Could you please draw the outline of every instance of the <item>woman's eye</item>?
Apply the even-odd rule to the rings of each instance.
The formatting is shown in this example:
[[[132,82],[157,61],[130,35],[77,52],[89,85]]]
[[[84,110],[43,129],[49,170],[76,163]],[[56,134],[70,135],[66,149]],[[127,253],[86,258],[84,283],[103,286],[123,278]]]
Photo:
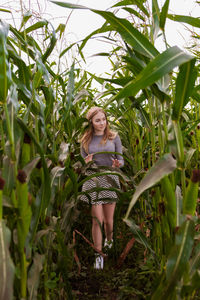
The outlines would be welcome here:
[[[104,121],[105,123],[106,119],[101,119],[103,120],[98,119],[93,121],[96,122],[96,123],[102,121]]]

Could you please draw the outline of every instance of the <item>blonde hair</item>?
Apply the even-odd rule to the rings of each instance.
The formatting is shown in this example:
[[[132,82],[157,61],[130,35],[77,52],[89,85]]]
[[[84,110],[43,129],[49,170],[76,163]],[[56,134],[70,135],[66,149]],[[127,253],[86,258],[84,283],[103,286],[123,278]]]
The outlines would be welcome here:
[[[86,118],[88,119],[89,123],[89,127],[83,135],[81,139],[81,144],[86,153],[88,153],[88,148],[91,141],[94,133],[94,129],[92,124],[92,120],[95,115],[100,112],[104,114],[106,118],[106,123],[107,123],[106,127],[104,131],[104,134],[102,138],[101,143],[103,143],[105,144],[108,139],[111,140],[115,138],[117,134],[116,132],[111,131],[108,124],[107,115],[105,111],[100,107],[94,106],[95,107],[91,107],[87,113]]]

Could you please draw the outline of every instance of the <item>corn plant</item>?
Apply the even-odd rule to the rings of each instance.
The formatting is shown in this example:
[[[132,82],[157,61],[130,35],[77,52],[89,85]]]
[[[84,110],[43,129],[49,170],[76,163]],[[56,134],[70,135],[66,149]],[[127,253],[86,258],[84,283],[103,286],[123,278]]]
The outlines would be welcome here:
[[[121,55],[115,51],[117,58],[121,57],[121,62],[117,66],[111,79],[99,78],[108,82],[106,96],[109,92],[111,96],[106,105],[119,121],[116,126],[121,133],[128,157],[134,162],[128,167],[132,177],[142,170],[137,177],[138,184],[131,200],[124,220],[135,234],[134,214],[130,214],[136,202],[140,198],[140,209],[148,213],[152,221],[151,233],[152,247],[159,259],[162,278],[161,282],[153,294],[151,299],[176,299],[193,295],[198,288],[198,284],[196,280],[198,272],[194,272],[193,263],[188,261],[192,256],[191,261],[198,260],[192,253],[197,253],[195,242],[195,225],[198,221],[195,216],[197,205],[199,178],[199,154],[197,150],[198,137],[194,138],[193,133],[188,140],[187,133],[199,123],[199,114],[192,114],[199,108],[198,89],[197,81],[198,71],[197,57],[193,54],[187,53],[176,47],[170,47],[167,43],[165,32],[166,19],[169,18],[175,21],[184,22],[198,27],[198,20],[194,18],[185,16],[173,16],[168,13],[169,1],[166,0],[161,10],[156,0],[152,2],[152,19],[144,4],[148,1],[138,2],[118,2],[116,6],[120,6],[130,12],[135,12],[127,5],[133,5],[143,12],[150,22],[150,26],[145,27],[140,30],[129,21],[118,17],[110,11],[90,10],[103,17],[109,26],[109,30],[119,34],[125,45],[120,47]],[[166,43],[166,50],[159,52],[154,45],[155,40],[161,30]],[[86,7],[53,1],[56,4],[69,8],[78,9],[87,9]],[[104,26],[92,34],[106,32],[106,27]],[[148,198],[142,194],[147,190]],[[192,119],[185,116],[193,115]],[[149,224],[148,220],[144,221]]]
[[[199,156],[200,138],[199,117],[198,52],[187,53],[177,47],[170,47],[165,36],[165,24],[167,18],[199,27],[199,20],[188,16],[168,15],[169,0],[160,9],[157,0],[153,0],[151,11],[147,1],[120,1],[109,11],[90,10],[106,19],[105,24],[83,40],[79,48],[82,57],[82,50],[88,39],[98,33],[114,33],[111,40],[117,45],[109,55],[113,67],[113,74],[108,78],[100,78],[88,72],[82,72],[75,59],[70,66],[62,70],[62,60],[72,45],[65,47],[59,54],[58,68],[54,68],[54,52],[58,37],[64,35],[64,27],[60,25],[55,31],[47,21],[43,19],[30,24],[31,15],[24,15],[19,29],[0,21],[0,151],[1,155],[0,162],[0,268],[2,272],[2,280],[0,286],[1,299],[23,298],[28,299],[51,299],[63,297],[73,299],[69,276],[73,261],[73,253],[71,245],[73,227],[78,217],[78,200],[83,182],[88,179],[85,175],[87,168],[79,152],[79,138],[87,121],[84,117],[86,110],[91,106],[99,103],[107,109],[109,114],[114,117],[111,121],[121,136],[124,147],[125,166],[120,174],[123,185],[123,191],[118,191],[120,200],[116,210],[114,236],[116,236],[117,223],[123,211],[123,219],[135,237],[156,260],[158,272],[155,287],[152,291],[152,299],[192,299],[199,287],[199,259],[197,203],[199,187]],[[160,31],[163,35],[167,49],[160,53],[154,45]],[[93,79],[101,83],[105,82],[105,92],[98,95],[91,85]],[[112,11],[117,8],[126,10],[131,18],[129,20],[117,17]],[[87,9],[83,6],[51,1],[66,8]],[[33,34],[39,31],[46,45],[40,43]],[[150,236],[146,237],[145,230],[150,230]],[[139,21],[140,27],[135,21],[135,16]],[[143,231],[140,224],[144,224]]]
[[[68,218],[68,235],[60,224],[64,224],[65,216],[62,212],[66,202],[77,187],[77,176],[74,165],[79,159],[79,147],[78,140],[85,117],[80,117],[84,112],[85,102],[90,103],[93,97],[92,80],[86,73],[82,73],[74,64],[61,75],[60,71],[56,74],[51,64],[50,56],[55,49],[57,38],[55,31],[45,19],[29,25],[30,16],[24,15],[19,29],[0,21],[0,78],[1,138],[0,142],[1,148],[0,172],[1,178],[0,198],[1,256],[0,266],[3,276],[0,285],[1,299],[12,299],[13,297],[27,299],[36,299],[42,292],[45,298],[60,297],[58,290],[51,288],[56,285],[63,289],[66,297],[73,298],[68,276],[72,263],[73,253],[68,246],[71,242],[72,237],[71,232],[76,211],[76,206],[70,205],[68,210],[72,217],[70,223]],[[39,30],[46,41],[46,48],[35,39],[33,34]],[[60,61],[67,50],[60,52]],[[53,262],[56,256],[58,267]]]

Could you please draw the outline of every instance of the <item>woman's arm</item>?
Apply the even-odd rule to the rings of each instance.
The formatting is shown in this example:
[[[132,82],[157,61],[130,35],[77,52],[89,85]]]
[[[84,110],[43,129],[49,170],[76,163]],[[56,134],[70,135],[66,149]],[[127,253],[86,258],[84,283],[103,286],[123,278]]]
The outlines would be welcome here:
[[[80,150],[81,155],[85,160],[86,163],[90,162],[90,160],[91,162],[93,158],[93,154],[87,154],[82,146],[81,147],[81,152]]]
[[[84,158],[88,155],[85,151],[82,145],[81,146],[80,152],[82,157]]]
[[[122,155],[122,145],[121,140],[119,136],[120,135],[117,135],[114,141],[115,143],[115,152],[121,153]],[[124,166],[124,161],[123,156],[122,156],[118,154],[117,153],[116,158],[113,162],[114,165],[112,166],[116,167],[120,167]]]

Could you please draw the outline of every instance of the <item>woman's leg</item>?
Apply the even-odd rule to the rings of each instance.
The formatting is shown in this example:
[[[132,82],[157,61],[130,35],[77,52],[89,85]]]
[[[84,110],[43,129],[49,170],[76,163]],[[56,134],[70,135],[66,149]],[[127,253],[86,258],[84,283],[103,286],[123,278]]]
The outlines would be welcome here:
[[[97,249],[101,251],[102,249],[102,233],[103,215],[103,209],[102,205],[92,205],[92,212],[91,210],[92,216],[92,236],[94,245]]]
[[[104,222],[105,234],[108,241],[112,240],[113,232],[113,222],[114,214],[116,203],[111,203],[109,204],[103,204],[103,210]]]

